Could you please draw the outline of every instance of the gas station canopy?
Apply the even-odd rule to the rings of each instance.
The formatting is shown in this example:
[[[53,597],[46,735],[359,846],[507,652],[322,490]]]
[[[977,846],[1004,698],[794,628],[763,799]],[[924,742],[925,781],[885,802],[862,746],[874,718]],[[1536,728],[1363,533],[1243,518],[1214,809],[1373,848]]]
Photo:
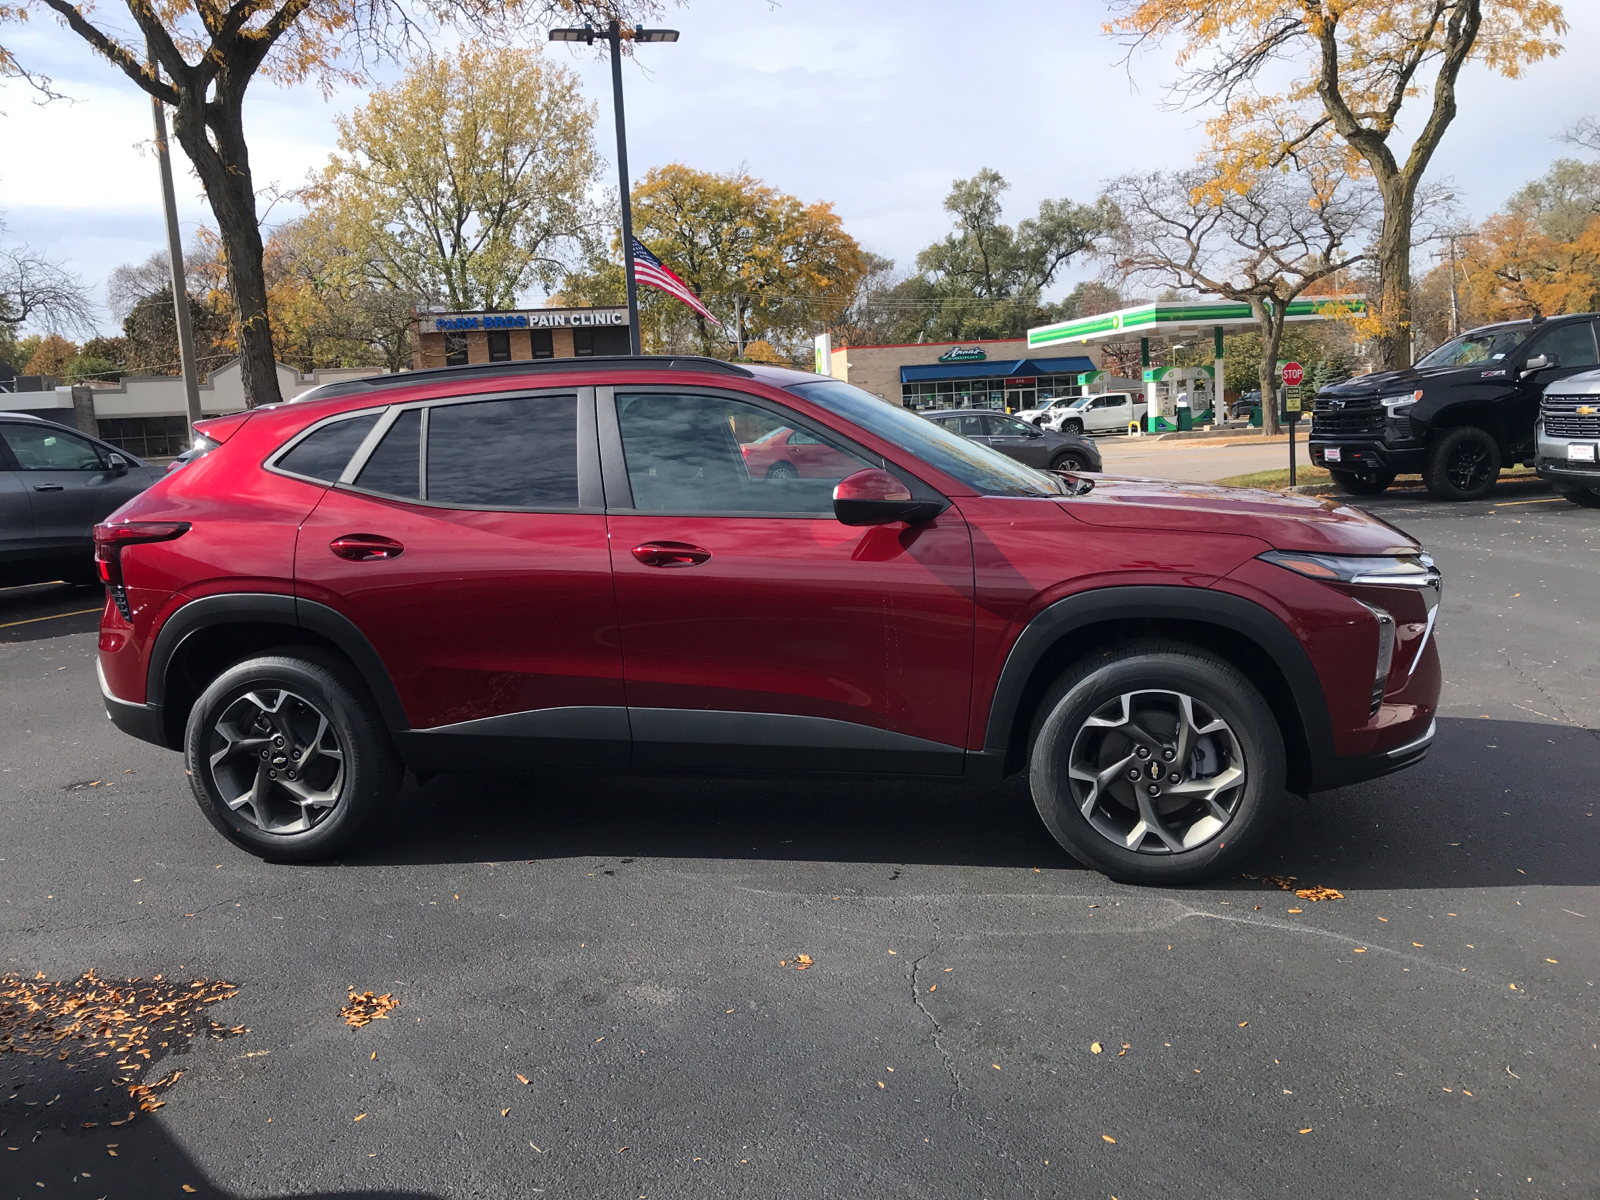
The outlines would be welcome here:
[[[1027,336],[1029,350],[1069,343],[1127,341],[1137,338],[1167,339],[1175,335],[1196,335],[1208,329],[1225,333],[1254,329],[1259,325],[1247,302],[1176,301],[1151,303],[1030,329]],[[1364,297],[1312,297],[1289,302],[1286,318],[1288,322],[1315,321],[1366,312]]]

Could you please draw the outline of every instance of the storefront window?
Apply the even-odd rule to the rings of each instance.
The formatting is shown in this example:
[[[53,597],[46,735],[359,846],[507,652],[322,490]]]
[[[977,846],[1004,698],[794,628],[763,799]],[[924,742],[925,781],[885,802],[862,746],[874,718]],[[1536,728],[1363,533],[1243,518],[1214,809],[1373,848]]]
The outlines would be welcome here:
[[[446,332],[445,337],[445,362],[447,366],[455,366],[466,365],[468,361],[467,340],[464,334]]]
[[[511,361],[510,333],[506,331],[490,331],[487,335],[488,358],[490,362]]]
[[[547,329],[535,329],[530,332],[532,347],[532,355],[533,359],[550,358],[554,356],[552,331]]]

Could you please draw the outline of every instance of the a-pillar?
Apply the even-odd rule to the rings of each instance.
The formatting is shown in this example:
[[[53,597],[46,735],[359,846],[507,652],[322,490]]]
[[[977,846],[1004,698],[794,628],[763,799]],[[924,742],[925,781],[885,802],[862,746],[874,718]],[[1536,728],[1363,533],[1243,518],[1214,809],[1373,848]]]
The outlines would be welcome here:
[[[1156,385],[1151,376],[1150,342],[1148,337],[1141,337],[1140,344],[1141,363],[1146,405],[1145,428],[1147,432],[1154,432],[1156,425]]]
[[[1213,420],[1219,423],[1226,418],[1224,332],[1222,326],[1214,326],[1214,372],[1213,395]]]

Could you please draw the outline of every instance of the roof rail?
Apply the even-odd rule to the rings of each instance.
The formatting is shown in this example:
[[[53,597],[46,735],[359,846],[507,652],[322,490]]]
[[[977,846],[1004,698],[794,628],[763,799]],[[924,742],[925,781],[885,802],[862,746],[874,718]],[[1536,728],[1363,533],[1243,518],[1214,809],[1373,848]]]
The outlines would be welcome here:
[[[316,399],[330,398],[386,388],[459,379],[471,379],[509,375],[556,373],[602,369],[617,370],[674,370],[719,372],[752,378],[754,373],[739,365],[711,357],[671,355],[592,356],[508,361],[424,369],[384,375],[377,375],[325,385],[316,389]]]

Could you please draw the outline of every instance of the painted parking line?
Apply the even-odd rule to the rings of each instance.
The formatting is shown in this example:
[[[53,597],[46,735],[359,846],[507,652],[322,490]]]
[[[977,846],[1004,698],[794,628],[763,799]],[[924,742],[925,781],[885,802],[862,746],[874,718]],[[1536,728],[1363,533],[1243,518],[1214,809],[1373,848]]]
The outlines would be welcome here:
[[[7,628],[55,619],[102,612],[101,606],[96,608],[27,619],[0,624],[0,629]]]
[[[1496,503],[1494,507],[1501,507],[1526,504],[1551,503],[1555,503],[1560,502],[1566,498],[1558,496],[1556,497],[1542,498],[1527,500]]]

